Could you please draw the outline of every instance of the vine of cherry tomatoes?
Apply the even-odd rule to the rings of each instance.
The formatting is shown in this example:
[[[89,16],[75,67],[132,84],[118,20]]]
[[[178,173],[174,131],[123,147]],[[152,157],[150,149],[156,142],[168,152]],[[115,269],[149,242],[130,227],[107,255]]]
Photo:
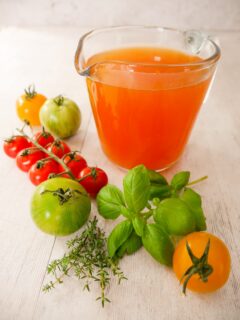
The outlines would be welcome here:
[[[77,151],[72,151],[68,144],[61,140],[55,139],[51,134],[43,129],[44,130],[38,132],[33,136],[32,141],[23,135],[15,135],[4,141],[3,150],[9,157],[16,158],[16,163],[19,169],[28,173],[30,181],[35,185],[38,185],[44,181],[54,176],[60,176],[68,178],[73,178],[81,184],[92,197],[95,197],[102,187],[108,183],[108,177],[104,170],[97,167],[89,167],[84,157]],[[41,147],[37,147],[33,142],[37,142]],[[71,174],[64,169],[64,166],[67,167]],[[43,151],[51,152],[52,156],[51,156]],[[56,161],[56,157],[62,160],[60,161]]]

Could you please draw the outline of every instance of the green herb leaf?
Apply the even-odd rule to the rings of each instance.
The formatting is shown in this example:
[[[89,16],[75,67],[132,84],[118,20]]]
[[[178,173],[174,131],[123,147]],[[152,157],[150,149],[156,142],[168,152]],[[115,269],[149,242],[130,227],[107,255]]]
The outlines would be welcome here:
[[[163,227],[164,227],[169,234],[174,235],[185,235],[196,230],[196,225],[194,216],[188,207],[185,202],[178,198],[170,198],[162,201],[159,205],[154,211],[154,220]]]
[[[106,219],[116,219],[121,213],[121,208],[125,205],[123,195],[121,191],[115,186],[110,184],[108,184],[99,191],[101,192],[98,193],[96,201],[97,201],[97,206],[99,214],[105,218]]]
[[[135,215],[134,212],[133,212],[127,208],[123,206],[121,206],[121,213],[125,218],[130,219]]]
[[[126,252],[129,256],[130,255],[134,253],[139,250],[142,246],[142,241],[141,237],[140,237],[136,234],[134,230],[133,231],[128,240],[127,241],[127,248]]]
[[[173,189],[177,191],[180,190],[188,184],[190,176],[190,172],[188,171],[183,171],[174,175],[174,176],[171,181],[171,185],[173,188]]]
[[[201,197],[198,193],[193,190],[189,188],[186,188],[180,198],[185,202],[195,217],[196,225],[196,230],[198,231],[202,231],[206,230],[206,219],[203,212],[202,208],[202,204]]]
[[[150,182],[147,169],[142,165],[140,165],[130,170],[123,180],[124,194],[125,202],[126,202],[129,209],[136,213],[138,213],[142,211],[145,207],[146,206],[149,199],[150,186]]]
[[[142,246],[142,242],[141,237],[138,236],[134,230],[133,230],[131,234],[127,240],[123,243],[117,251],[117,256],[121,258],[126,254],[130,255],[134,253],[139,250]]]
[[[150,189],[150,195],[149,199],[152,200],[154,198],[159,198],[161,200],[170,197],[172,195],[171,188],[171,187],[167,185],[163,185],[151,184]]]
[[[112,257],[114,256],[118,248],[127,240],[131,233],[133,229],[133,227],[131,221],[127,220],[124,220],[115,226],[108,238],[107,246],[108,250],[109,256]]]
[[[132,220],[133,227],[137,235],[141,237],[143,234],[144,229],[146,225],[146,223],[144,219],[140,216],[135,216]]]
[[[148,173],[150,181],[151,184],[166,185],[168,185],[168,183],[164,176],[157,172],[153,170],[147,169],[148,171]]]
[[[174,248],[173,244],[165,230],[160,227],[159,225],[155,224],[147,224],[142,238],[143,245],[145,249],[149,252],[152,257],[162,264],[169,266],[173,265],[172,264],[172,258],[174,250]]]

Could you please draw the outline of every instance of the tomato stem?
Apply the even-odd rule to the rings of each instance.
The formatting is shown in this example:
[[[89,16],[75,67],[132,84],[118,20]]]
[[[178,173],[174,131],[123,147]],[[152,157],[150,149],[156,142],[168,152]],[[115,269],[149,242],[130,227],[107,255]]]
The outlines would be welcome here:
[[[35,147],[28,147],[30,148],[23,149],[20,154],[21,156],[25,156],[30,154],[36,151],[39,151],[39,148]]]
[[[68,164],[73,160],[77,162],[80,160],[75,160],[75,157],[78,152],[79,154],[79,151],[72,151],[68,153],[63,156],[62,158],[64,161],[66,157],[69,156],[69,159],[66,164]]]
[[[68,174],[69,176],[69,171],[64,171],[59,173],[54,174],[56,173],[51,174],[51,178],[60,177],[65,174]]]
[[[26,134],[25,133],[23,130],[24,129],[17,129],[18,132],[22,134],[22,135],[28,139],[39,149],[48,155],[54,160],[62,166],[67,173],[71,178],[72,179],[77,181],[77,180],[67,166],[62,159],[59,158],[50,151],[41,146],[38,142],[34,140]]]
[[[81,178],[76,181],[80,182],[82,181],[86,178],[92,176],[92,173],[90,173]]]
[[[61,205],[62,205],[66,202],[67,202],[73,197],[75,197],[76,192],[77,194],[86,195],[78,190],[75,190],[68,188],[65,190],[61,188],[60,188],[56,190],[45,190],[40,194],[42,195],[46,193],[52,193],[53,195],[58,197],[59,203]]]
[[[42,159],[39,161],[45,162],[53,159],[51,158],[53,157],[47,157]]]
[[[42,126],[42,133],[38,135],[40,136],[38,136],[36,141],[38,142],[41,138],[42,137],[46,138],[46,139],[51,136],[51,134],[45,130],[44,126]]]
[[[37,93],[35,89],[35,88],[34,84],[32,84],[29,86],[25,89],[24,88],[25,95],[26,93],[26,98],[29,100],[35,97]]]
[[[62,95],[58,95],[58,96],[54,98],[54,102],[59,106],[61,106],[62,105],[64,101],[64,97]]]
[[[96,167],[92,167],[94,168],[91,168],[91,172],[86,175],[83,177],[77,180],[79,182],[83,181],[84,179],[91,176],[91,178],[92,176],[95,181],[97,177],[97,172]]]
[[[186,291],[187,285],[189,281],[194,274],[198,274],[200,278],[203,282],[207,282],[208,281],[208,277],[213,271],[213,267],[209,264],[208,263],[208,257],[210,246],[210,239],[209,239],[202,255],[199,259],[193,253],[187,241],[186,242],[186,248],[190,258],[193,264],[186,271],[180,280],[180,284],[184,279],[183,286],[183,293],[186,294]]]

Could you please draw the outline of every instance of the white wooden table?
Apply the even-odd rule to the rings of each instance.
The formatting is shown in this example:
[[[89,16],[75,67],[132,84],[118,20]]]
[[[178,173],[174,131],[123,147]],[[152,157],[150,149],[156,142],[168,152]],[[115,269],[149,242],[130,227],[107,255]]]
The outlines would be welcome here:
[[[42,293],[42,287],[46,280],[46,267],[49,261],[64,254],[66,238],[55,238],[43,233],[36,228],[30,217],[29,202],[34,189],[26,175],[18,170],[14,161],[0,152],[0,287],[0,320],[16,319],[21,320],[35,319],[48,320],[74,319],[85,320],[96,319],[100,320],[213,319],[222,319],[235,320],[240,319],[240,195],[240,67],[239,61],[240,43],[240,33],[217,33],[220,40],[223,54],[210,97],[202,109],[186,150],[182,158],[166,175],[170,178],[177,170],[186,169],[191,171],[193,179],[208,174],[209,179],[195,188],[202,194],[209,231],[221,237],[231,250],[232,270],[230,278],[226,286],[214,294],[200,295],[189,293],[187,297],[183,297],[178,283],[172,271],[159,265],[142,249],[133,256],[122,259],[121,267],[129,279],[120,286],[114,284],[108,293],[112,302],[103,310],[95,299],[98,289],[94,287],[90,293],[83,292],[80,283],[74,279],[66,279],[65,283],[48,294]],[[38,89],[50,98],[62,93],[77,101],[83,113],[83,122],[78,135],[69,140],[69,144],[80,149],[91,165],[97,165],[107,170],[111,183],[120,186],[124,173],[109,162],[100,149],[86,91],[85,82],[74,70],[73,58],[79,37],[86,29],[18,29],[10,28],[0,30],[0,137],[5,138],[12,134],[15,127],[21,126],[15,112],[15,100],[29,83],[34,83]],[[114,224],[100,219],[101,226],[108,232]],[[95,206],[92,211],[93,215],[97,213]]]

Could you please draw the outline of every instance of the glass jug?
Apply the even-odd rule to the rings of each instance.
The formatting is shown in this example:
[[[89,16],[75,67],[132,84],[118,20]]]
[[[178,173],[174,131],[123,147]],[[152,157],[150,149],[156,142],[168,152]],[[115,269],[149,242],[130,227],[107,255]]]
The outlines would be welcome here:
[[[206,35],[196,31],[181,31],[173,29],[157,27],[124,26],[122,27],[113,27],[94,30],[82,36],[79,42],[75,57],[75,66],[79,74],[86,77],[89,96],[98,134],[103,151],[111,161],[121,167],[129,169],[139,164],[143,164],[150,169],[161,170],[169,167],[176,162],[181,155],[187,142],[200,108],[205,98],[215,71],[217,62],[220,57],[220,50],[217,44]]]

